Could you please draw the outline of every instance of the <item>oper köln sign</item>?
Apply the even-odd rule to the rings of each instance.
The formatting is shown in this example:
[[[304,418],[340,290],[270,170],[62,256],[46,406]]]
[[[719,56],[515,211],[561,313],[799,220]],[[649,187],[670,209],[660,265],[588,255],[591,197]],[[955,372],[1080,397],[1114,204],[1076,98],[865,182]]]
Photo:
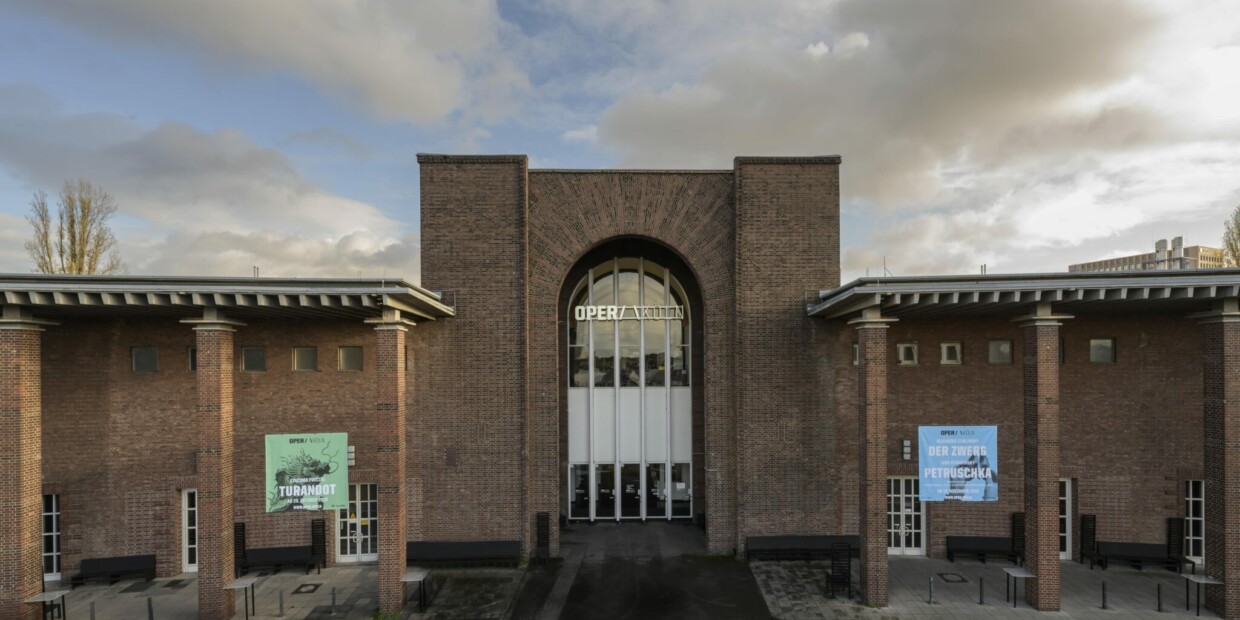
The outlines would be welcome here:
[[[994,501],[998,499],[998,479],[997,426],[919,426],[919,494],[921,501],[960,501],[965,502]]]
[[[642,320],[684,320],[683,306],[601,305],[575,306],[574,312],[576,321],[587,321]]]
[[[320,433],[310,434],[266,435],[266,512],[342,509],[348,509],[348,486],[347,433]]]

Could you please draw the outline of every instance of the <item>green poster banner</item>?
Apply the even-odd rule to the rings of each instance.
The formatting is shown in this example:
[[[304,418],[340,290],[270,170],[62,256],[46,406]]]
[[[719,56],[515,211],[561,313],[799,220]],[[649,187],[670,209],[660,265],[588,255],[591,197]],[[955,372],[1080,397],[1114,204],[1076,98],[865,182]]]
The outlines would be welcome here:
[[[348,509],[348,488],[347,433],[319,433],[311,434],[266,435],[266,512],[278,512],[306,510]]]

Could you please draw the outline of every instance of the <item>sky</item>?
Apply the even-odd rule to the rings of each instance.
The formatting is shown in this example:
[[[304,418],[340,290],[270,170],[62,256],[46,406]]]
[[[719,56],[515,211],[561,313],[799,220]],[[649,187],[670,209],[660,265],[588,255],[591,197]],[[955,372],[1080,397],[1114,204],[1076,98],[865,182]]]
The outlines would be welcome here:
[[[1183,235],[1186,245],[1220,245],[1223,222],[1240,202],[1240,4],[1232,0],[819,0],[628,0],[624,2],[437,0],[0,0],[0,272],[30,272],[26,215],[35,191],[55,197],[64,181],[85,178],[111,193],[119,208],[112,224],[129,274],[212,275],[302,277],[384,277],[420,281],[417,153],[525,153],[533,168],[729,168],[737,155],[841,155],[842,280],[868,275],[999,273],[1066,271],[1067,264],[1151,251],[1155,240]]]

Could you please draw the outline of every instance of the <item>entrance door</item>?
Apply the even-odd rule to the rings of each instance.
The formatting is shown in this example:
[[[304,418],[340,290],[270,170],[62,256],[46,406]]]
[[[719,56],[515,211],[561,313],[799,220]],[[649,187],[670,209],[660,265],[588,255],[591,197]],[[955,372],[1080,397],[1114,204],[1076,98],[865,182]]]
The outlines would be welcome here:
[[[919,497],[919,480],[915,477],[893,477],[888,479],[889,555],[924,555],[924,521],[921,501]]]
[[[183,554],[183,572],[197,572],[197,512],[196,489],[183,489],[182,494]]]
[[[1071,479],[1060,479],[1059,484],[1059,556],[1061,560],[1071,560],[1072,538],[1072,529],[1071,483]]]
[[[377,490],[375,484],[350,484],[348,508],[338,511],[338,541],[337,562],[377,561],[378,557],[377,546]]]

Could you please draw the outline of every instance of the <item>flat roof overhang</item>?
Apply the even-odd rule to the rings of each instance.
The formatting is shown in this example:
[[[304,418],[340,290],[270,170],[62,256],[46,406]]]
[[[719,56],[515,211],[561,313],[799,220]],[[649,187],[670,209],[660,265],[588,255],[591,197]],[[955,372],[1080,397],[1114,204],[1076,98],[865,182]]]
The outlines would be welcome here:
[[[385,310],[399,310],[404,317],[414,320],[432,320],[454,316],[454,309],[443,302],[440,295],[400,280],[380,279],[310,279],[129,276],[83,276],[24,274],[0,274],[0,305],[24,307],[41,319],[111,316],[162,316],[182,318],[202,314],[204,309],[213,308],[232,318],[317,318],[368,319],[382,316]]]
[[[1240,297],[1240,268],[1184,271],[1022,274],[861,278],[835,289],[820,291],[818,302],[807,304],[807,314],[812,317],[834,318],[855,318],[864,310],[877,308],[883,317],[1000,316],[1021,316],[1039,304],[1051,304],[1056,312],[1080,314],[1139,312],[1182,313],[1189,314],[1214,310],[1222,300]]]

